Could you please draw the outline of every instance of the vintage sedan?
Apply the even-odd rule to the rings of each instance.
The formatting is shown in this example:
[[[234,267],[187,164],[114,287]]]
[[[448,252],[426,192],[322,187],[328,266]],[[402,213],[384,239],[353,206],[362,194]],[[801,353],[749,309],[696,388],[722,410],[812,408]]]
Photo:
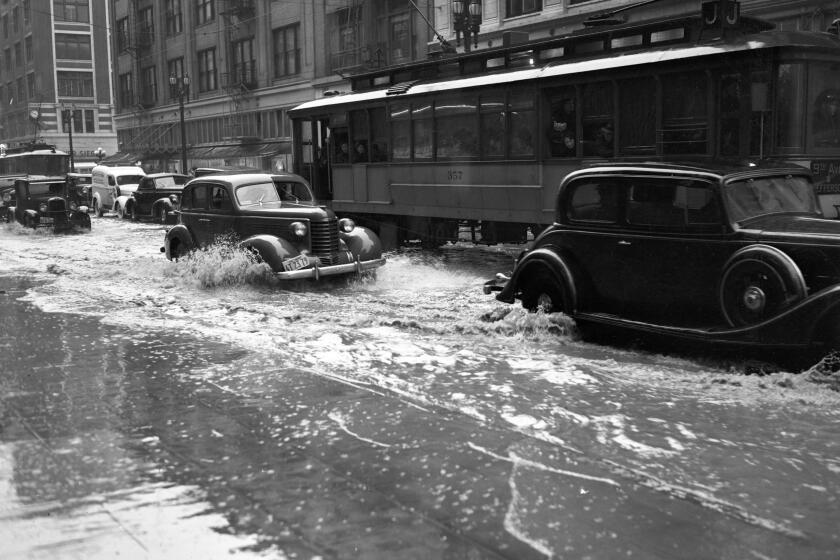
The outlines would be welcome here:
[[[252,250],[261,261],[269,265],[279,279],[305,279],[369,271],[384,265],[381,242],[375,233],[366,228],[356,226],[352,220],[345,218],[339,220],[331,210],[317,205],[310,187],[302,177],[292,174],[234,173],[209,175],[191,180],[184,189],[179,214],[179,223],[166,233],[164,245],[161,249],[171,261],[198,247],[206,247],[222,237],[236,236],[240,246]]]
[[[75,203],[79,206],[84,206],[91,210],[92,206],[92,175],[89,173],[74,172],[65,174],[68,185],[68,196],[70,201]]]
[[[51,228],[55,231],[63,231],[73,229],[91,229],[91,223],[87,206],[79,205],[70,198],[68,191],[69,187],[65,177],[51,177],[29,176],[28,178],[15,180],[15,206],[8,209],[17,222],[31,228]]]
[[[141,178],[135,191],[131,193],[125,204],[127,216],[136,221],[142,219],[151,219],[163,224],[167,223],[175,216],[174,212],[180,207],[180,198],[184,187],[190,178],[186,175],[175,173],[153,173]]]
[[[840,221],[823,218],[808,170],[798,166],[648,163],[599,165],[572,172],[562,182],[557,199],[556,220],[518,258],[511,276],[499,275],[484,286],[485,293],[498,292],[497,299],[510,303],[519,299],[528,310],[563,311],[588,333],[610,327],[697,342],[786,351],[801,350],[820,352],[840,346]]]

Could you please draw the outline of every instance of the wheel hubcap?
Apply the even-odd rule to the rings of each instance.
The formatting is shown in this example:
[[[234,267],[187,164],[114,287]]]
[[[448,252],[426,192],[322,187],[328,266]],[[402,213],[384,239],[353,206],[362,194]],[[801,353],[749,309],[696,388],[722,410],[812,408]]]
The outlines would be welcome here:
[[[760,312],[764,309],[766,302],[766,296],[763,290],[756,286],[748,286],[744,293],[742,300],[745,307],[747,309],[751,312],[756,313]]]

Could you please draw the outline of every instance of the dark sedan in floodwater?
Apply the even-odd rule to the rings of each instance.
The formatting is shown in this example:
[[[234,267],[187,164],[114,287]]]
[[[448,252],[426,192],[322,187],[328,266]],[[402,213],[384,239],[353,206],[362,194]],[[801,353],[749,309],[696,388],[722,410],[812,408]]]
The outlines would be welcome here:
[[[86,205],[80,205],[71,198],[69,191],[69,184],[65,177],[53,177],[29,176],[25,179],[15,179],[15,206],[9,208],[9,213],[18,223],[34,229],[41,228],[49,228],[55,231],[64,231],[75,229],[91,230],[91,222]]]
[[[153,173],[140,178],[137,189],[131,193],[125,204],[127,216],[136,221],[142,219],[151,219],[164,224],[170,221],[175,216],[174,212],[180,207],[180,199],[184,186],[191,177],[176,173]]]
[[[510,277],[501,275],[484,285],[485,294],[498,290],[497,299],[510,303],[518,299],[528,310],[563,311],[585,329],[611,327],[686,340],[787,351],[798,349],[820,352],[840,346],[840,221],[825,219],[819,209],[809,171],[799,166],[647,163],[599,165],[573,172],[564,179],[558,193],[555,224],[546,229],[518,259]]]
[[[179,223],[167,232],[162,250],[169,259],[176,259],[192,249],[209,245],[220,238],[233,234],[239,241],[239,245],[255,252],[259,259],[269,265],[279,279],[301,279],[353,273],[358,274],[384,265],[381,242],[376,234],[366,228],[355,226],[352,220],[346,218],[339,220],[331,210],[317,205],[309,185],[302,177],[292,174],[234,173],[209,175],[191,180],[184,188],[179,215]]]

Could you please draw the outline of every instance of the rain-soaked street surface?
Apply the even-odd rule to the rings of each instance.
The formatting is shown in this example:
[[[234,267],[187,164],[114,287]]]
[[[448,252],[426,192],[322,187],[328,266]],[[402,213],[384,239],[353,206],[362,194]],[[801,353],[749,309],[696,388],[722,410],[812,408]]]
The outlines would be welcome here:
[[[835,559],[840,557],[840,394],[814,372],[746,375],[756,367],[736,357],[681,356],[580,342],[563,316],[529,315],[481,293],[482,282],[509,267],[520,248],[455,245],[433,252],[416,249],[393,254],[374,280],[279,286],[243,254],[221,247],[172,264],[160,252],[163,227],[95,217],[91,234],[60,236],[3,224],[0,233],[0,558],[206,558],[615,559]]]

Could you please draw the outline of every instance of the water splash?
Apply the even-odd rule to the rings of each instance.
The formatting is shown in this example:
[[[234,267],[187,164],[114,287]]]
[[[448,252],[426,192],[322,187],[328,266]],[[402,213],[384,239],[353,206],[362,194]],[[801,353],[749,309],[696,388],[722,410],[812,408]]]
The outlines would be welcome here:
[[[164,268],[164,276],[178,280],[184,284],[202,288],[210,288],[246,285],[275,285],[277,281],[268,265],[258,261],[254,253],[238,246],[234,239],[227,237],[207,247],[193,251],[183,258]]]

